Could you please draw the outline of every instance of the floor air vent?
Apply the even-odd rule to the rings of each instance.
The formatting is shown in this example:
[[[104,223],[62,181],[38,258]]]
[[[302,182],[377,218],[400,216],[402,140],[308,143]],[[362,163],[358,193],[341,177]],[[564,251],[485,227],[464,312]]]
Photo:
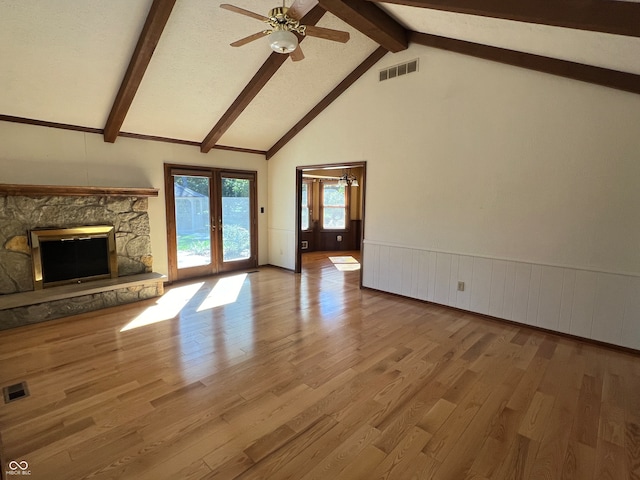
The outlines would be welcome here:
[[[393,78],[411,73],[418,71],[418,59],[415,59],[408,62],[397,65],[384,69],[379,72],[379,81],[384,81]]]
[[[9,403],[16,400],[29,396],[29,393],[26,382],[20,382],[20,383],[8,386],[3,388],[4,399],[5,403]]]

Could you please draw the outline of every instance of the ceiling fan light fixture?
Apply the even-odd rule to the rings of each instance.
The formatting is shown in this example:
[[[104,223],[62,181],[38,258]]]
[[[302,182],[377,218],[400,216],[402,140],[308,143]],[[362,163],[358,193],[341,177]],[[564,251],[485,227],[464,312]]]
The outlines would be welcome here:
[[[286,54],[293,52],[297,48],[298,44],[298,40],[296,35],[290,31],[284,30],[274,30],[269,36],[270,42],[270,46],[273,51],[277,53]]]

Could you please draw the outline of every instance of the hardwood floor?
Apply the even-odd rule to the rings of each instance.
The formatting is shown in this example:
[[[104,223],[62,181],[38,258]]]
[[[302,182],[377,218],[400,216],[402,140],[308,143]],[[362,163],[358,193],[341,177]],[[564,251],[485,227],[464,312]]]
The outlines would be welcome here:
[[[3,474],[11,461],[27,461],[32,479],[338,479],[537,479],[615,480],[640,479],[640,355],[635,355],[412,300],[358,288],[359,271],[340,272],[322,255],[305,256],[303,276],[274,268],[175,285],[156,306],[155,300],[0,333],[0,386],[27,380],[31,396],[0,406]]]

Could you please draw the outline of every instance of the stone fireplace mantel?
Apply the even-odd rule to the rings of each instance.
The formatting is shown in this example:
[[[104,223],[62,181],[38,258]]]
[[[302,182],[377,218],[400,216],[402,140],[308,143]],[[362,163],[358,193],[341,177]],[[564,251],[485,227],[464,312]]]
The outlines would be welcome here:
[[[29,197],[52,196],[98,196],[121,197],[158,197],[158,189],[152,188],[112,187],[69,186],[45,185],[0,184],[0,196],[22,196]]]

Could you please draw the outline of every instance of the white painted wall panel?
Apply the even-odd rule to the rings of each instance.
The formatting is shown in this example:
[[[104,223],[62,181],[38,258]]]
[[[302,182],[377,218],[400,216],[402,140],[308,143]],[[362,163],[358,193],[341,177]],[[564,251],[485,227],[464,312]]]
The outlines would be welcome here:
[[[459,261],[459,255],[451,255],[451,267],[450,272],[451,272],[449,284],[449,296],[448,305],[454,307],[456,306],[457,302],[458,273]]]
[[[597,282],[597,273],[595,272],[580,270],[576,272],[576,277],[573,304],[571,320],[570,333],[574,335],[591,338],[592,324]]]
[[[417,298],[424,300],[428,300],[429,296],[429,252],[424,250],[419,250],[419,277],[418,294]]]
[[[542,273],[539,291],[538,314],[537,326],[552,330],[559,330],[559,323],[563,289],[564,277],[564,268],[544,266],[542,269]]]
[[[499,260],[493,260],[492,263],[491,285],[490,292],[489,307],[488,314],[497,317],[502,317],[503,315],[504,298],[506,275],[506,270],[507,262]]]
[[[526,323],[530,325],[537,325],[538,317],[540,287],[542,272],[542,266],[538,265],[532,265],[531,272],[528,301]]]
[[[513,320],[513,311],[515,290],[516,270],[517,263],[508,261],[510,262],[506,262],[505,277],[505,285],[503,309],[503,318],[509,320]]]
[[[435,299],[435,288],[437,272],[437,253],[430,251],[429,254],[429,275],[428,280],[429,284],[428,291],[428,300],[433,302]]]
[[[403,249],[402,262],[401,294],[405,296],[412,296],[413,290],[414,290],[413,286],[415,285],[414,280],[414,271],[417,270],[414,266],[414,257],[415,251],[412,249]]]
[[[629,277],[629,291],[627,300],[625,306],[625,312],[623,322],[622,336],[620,344],[627,347],[640,349],[640,277]]]
[[[484,314],[488,314],[489,306],[491,282],[492,260],[485,258],[475,257],[473,264],[473,272],[471,288],[470,310],[476,312]]]
[[[389,267],[389,258],[390,246],[381,245],[379,251],[379,273],[378,284],[380,289],[384,291],[390,291],[389,274],[390,276]]]
[[[436,253],[436,272],[435,285],[434,302],[445,305],[449,304],[450,281],[451,275],[451,255],[444,253]]]
[[[564,268],[561,303],[558,328],[558,331],[565,333],[569,333],[570,331],[575,286],[576,276],[576,271],[572,269]]]
[[[458,278],[459,280],[465,282],[465,287],[464,291],[457,291],[456,306],[461,309],[470,310],[471,287],[473,275],[473,257],[469,256],[459,256]]]
[[[362,263],[368,265],[368,268],[362,268],[362,279],[364,287],[372,288],[376,288],[375,280],[377,269],[377,255],[378,245],[367,243],[365,242],[362,247]]]
[[[594,307],[591,335],[592,338],[611,343],[619,344],[622,340],[623,323],[627,298],[631,289],[627,278],[619,275],[604,274],[598,273],[597,290]]]
[[[413,298],[419,298],[419,290],[420,282],[419,284],[420,272],[420,251],[411,248],[411,262],[412,266],[411,273],[411,293],[409,296]]]
[[[517,263],[516,266],[515,279],[513,316],[511,320],[522,323],[527,323],[527,311],[529,296],[529,291],[531,275],[531,264]]]
[[[388,291],[392,293],[398,294],[402,293],[403,258],[405,249],[401,248],[394,248],[389,250],[389,262],[388,266],[389,272],[389,282]]]

